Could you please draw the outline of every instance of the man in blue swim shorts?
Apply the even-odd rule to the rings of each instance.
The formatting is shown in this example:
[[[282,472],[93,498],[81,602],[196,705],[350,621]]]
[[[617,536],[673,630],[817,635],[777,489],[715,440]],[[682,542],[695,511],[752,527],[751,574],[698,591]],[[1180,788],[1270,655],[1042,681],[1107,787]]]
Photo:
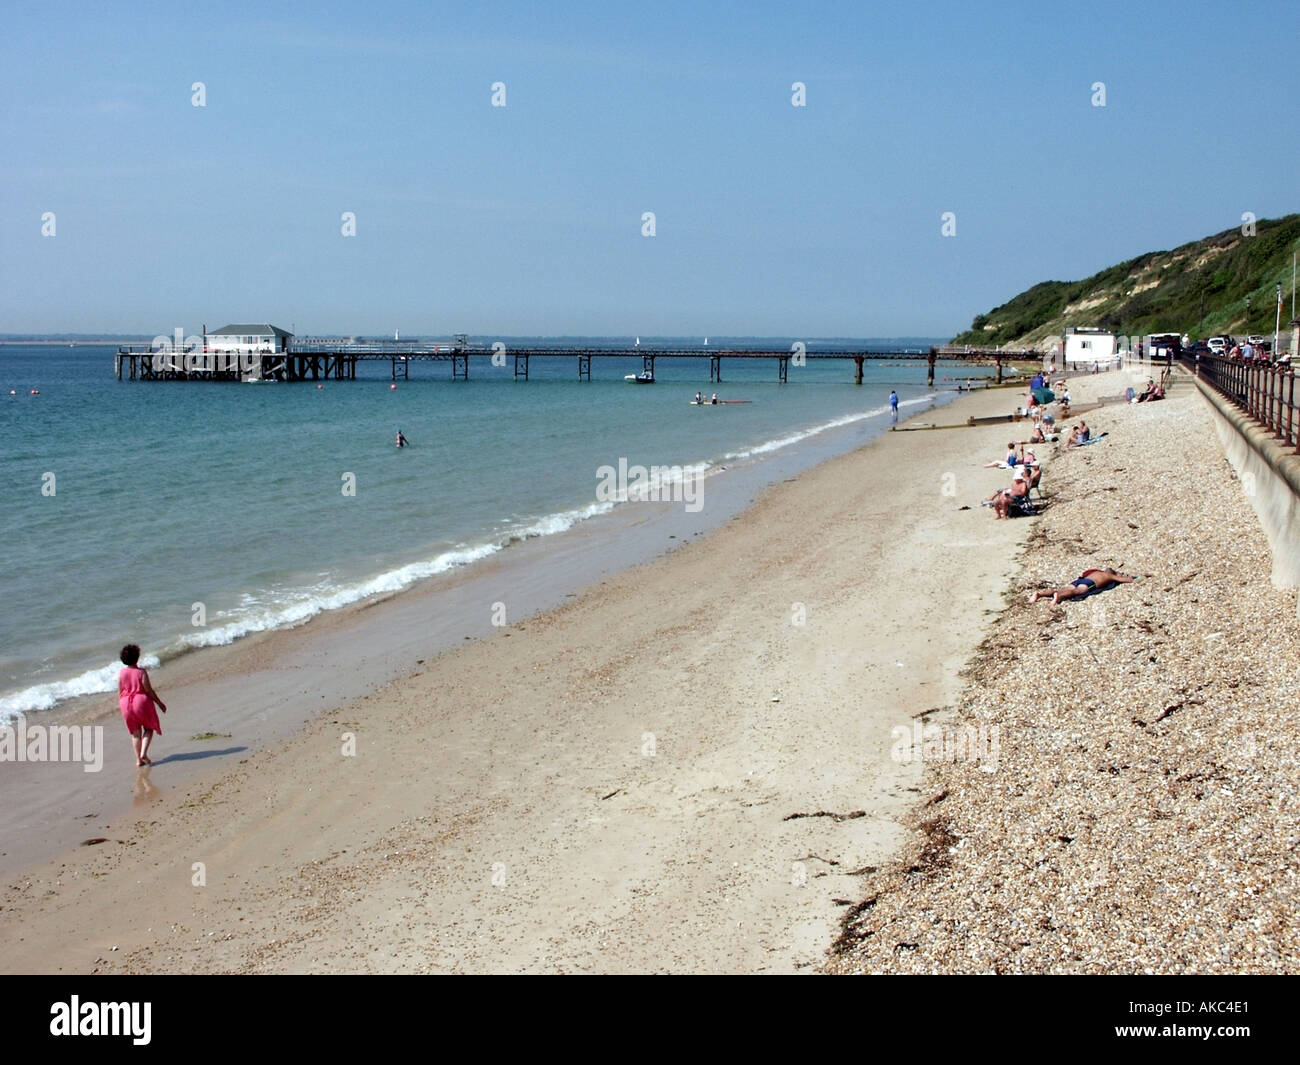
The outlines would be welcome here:
[[[1086,569],[1083,574],[1068,585],[1062,587],[1044,590],[1037,590],[1029,594],[1029,602],[1033,603],[1050,595],[1054,606],[1064,599],[1086,596],[1096,590],[1101,590],[1117,583],[1132,583],[1137,578],[1121,574],[1111,568],[1099,569]]]

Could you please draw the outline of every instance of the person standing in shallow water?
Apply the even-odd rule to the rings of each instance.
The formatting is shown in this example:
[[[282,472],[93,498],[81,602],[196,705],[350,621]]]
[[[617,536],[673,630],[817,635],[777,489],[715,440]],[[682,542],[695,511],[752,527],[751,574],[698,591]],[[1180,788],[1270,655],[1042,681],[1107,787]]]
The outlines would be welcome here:
[[[121,713],[131,736],[138,766],[152,765],[147,753],[154,733],[161,734],[161,729],[157,715],[157,708],[166,713],[166,706],[153,689],[147,671],[137,667],[140,654],[139,645],[129,644],[122,648],[120,656],[124,666],[119,675],[119,705]]]
[[[899,400],[896,391],[891,391],[889,401],[892,419],[895,421],[897,420],[899,405]]]

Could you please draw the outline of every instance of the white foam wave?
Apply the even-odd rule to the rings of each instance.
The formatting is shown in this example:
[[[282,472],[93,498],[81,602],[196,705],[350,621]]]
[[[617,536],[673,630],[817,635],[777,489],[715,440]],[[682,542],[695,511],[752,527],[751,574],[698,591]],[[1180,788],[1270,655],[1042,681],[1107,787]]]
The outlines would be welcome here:
[[[506,542],[510,543],[563,532],[580,522],[608,512],[614,504],[610,502],[595,502],[583,507],[548,515],[526,526],[512,528],[508,533]]]
[[[87,670],[73,678],[33,686],[0,699],[0,724],[15,720],[25,712],[49,709],[61,701],[79,696],[109,692],[116,689],[118,674],[123,665],[119,660],[104,666]],[[152,655],[142,655],[140,663],[144,668],[156,668],[159,664],[159,659]]]
[[[509,527],[498,541],[459,547],[342,587],[332,586],[327,582],[286,595],[242,593],[238,615],[223,623],[186,633],[163,648],[162,658],[170,658],[198,648],[227,645],[250,634],[297,626],[321,613],[341,608],[377,595],[398,592],[419,581],[483,559],[516,542],[566,531],[576,523],[609,511],[613,503],[593,503],[586,506],[551,514],[532,522]],[[115,691],[120,663],[87,670],[74,678],[30,686],[0,699],[0,723],[29,712],[47,710],[68,699]],[[141,657],[146,668],[156,668],[161,659],[152,655]]]
[[[365,580],[341,587],[331,586],[327,580],[314,587],[285,595],[242,593],[239,614],[225,623],[184,634],[163,649],[165,659],[199,648],[226,645],[251,634],[299,625],[323,612],[337,609],[377,595],[398,592],[421,580],[479,560],[520,541],[564,532],[578,523],[608,512],[615,506],[628,501],[627,491],[621,491],[616,501],[601,501],[544,516],[531,522],[507,527],[497,541],[460,546],[425,560],[410,563]],[[121,663],[90,669],[73,678],[34,685],[0,698],[0,723],[31,711],[48,710],[66,699],[114,691]],[[724,457],[733,461],[773,452],[829,430],[885,414],[889,408],[884,406],[840,417]],[[633,498],[643,493],[655,499],[673,482],[720,473],[723,469],[707,462],[661,467]],[[904,407],[933,401],[933,394],[900,403]],[[161,660],[149,654],[141,659],[146,668],[155,668]]]
[[[728,453],[724,458],[734,461],[772,452],[792,445],[809,438],[830,430],[884,415],[889,412],[889,406],[886,405],[842,416],[786,436],[770,440],[741,451]],[[932,403],[938,394],[929,394],[900,402],[900,407],[904,407]]]

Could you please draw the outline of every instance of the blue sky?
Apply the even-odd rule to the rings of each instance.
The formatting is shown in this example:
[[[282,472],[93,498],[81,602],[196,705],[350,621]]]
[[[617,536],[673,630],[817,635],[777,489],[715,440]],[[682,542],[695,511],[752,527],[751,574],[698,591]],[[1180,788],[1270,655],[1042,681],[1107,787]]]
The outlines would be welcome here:
[[[369,4],[47,4],[8,8],[0,26],[0,331],[164,332],[263,319],[306,333],[706,335],[946,336],[1037,280],[1081,278],[1113,262],[1238,225],[1243,211],[1269,218],[1299,210],[1295,47],[1300,11],[1288,3],[960,4]],[[806,84],[806,107],[791,106],[793,82]],[[343,211],[356,213],[356,236],[341,235]],[[206,107],[191,106],[193,82],[205,83]],[[55,212],[56,236],[42,237],[42,213]],[[505,83],[506,107],[492,107],[492,83]],[[1105,83],[1106,107],[1092,106],[1093,82]],[[956,236],[940,235],[946,211],[956,214]],[[655,236],[641,235],[645,211],[655,212]]]

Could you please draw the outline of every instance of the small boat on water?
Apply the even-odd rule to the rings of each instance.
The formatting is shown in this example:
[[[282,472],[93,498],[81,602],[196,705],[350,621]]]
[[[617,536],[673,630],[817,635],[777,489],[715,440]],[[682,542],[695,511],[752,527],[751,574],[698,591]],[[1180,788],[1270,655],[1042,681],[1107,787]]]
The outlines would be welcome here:
[[[637,384],[654,384],[655,380],[653,374],[647,371],[644,371],[638,374],[625,375],[624,380]]]

